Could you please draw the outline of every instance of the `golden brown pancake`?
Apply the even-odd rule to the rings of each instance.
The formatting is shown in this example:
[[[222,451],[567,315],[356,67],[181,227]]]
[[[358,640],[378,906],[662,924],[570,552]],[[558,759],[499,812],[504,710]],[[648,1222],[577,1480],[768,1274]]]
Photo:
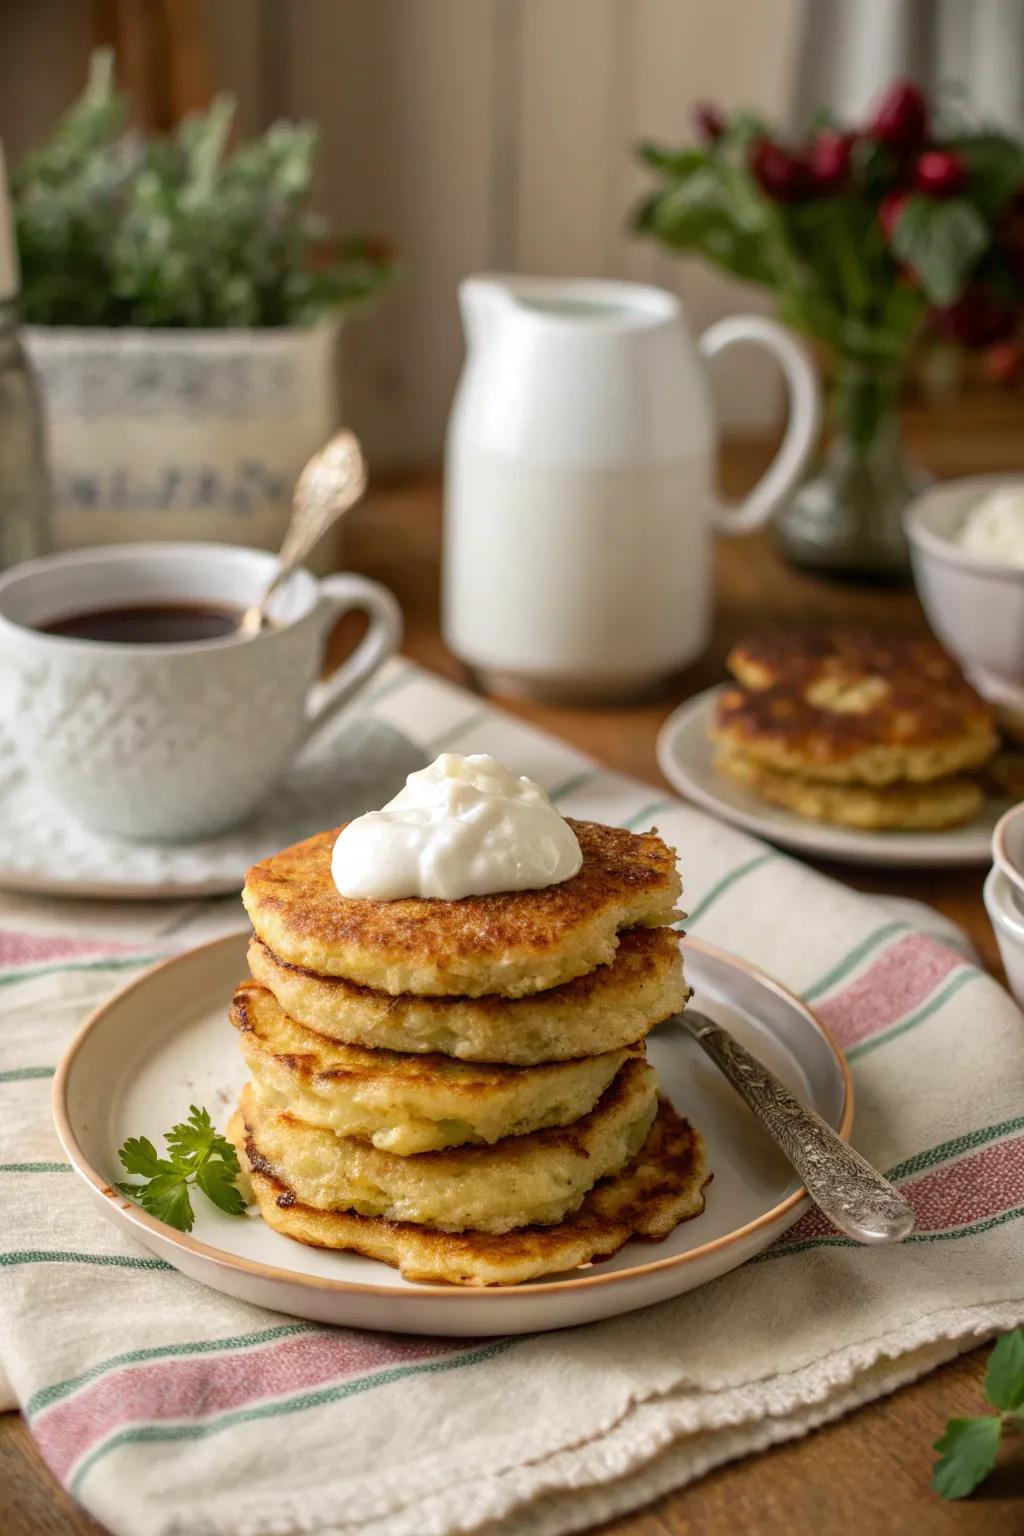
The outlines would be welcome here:
[[[469,1146],[402,1157],[306,1124],[260,1103],[250,1084],[243,1091],[240,1104],[249,1139],[258,1152],[249,1156],[256,1167],[286,1183],[300,1203],[321,1210],[344,1210],[451,1231],[473,1229],[502,1234],[518,1226],[555,1223],[576,1208],[597,1179],[619,1170],[642,1146],[655,1114],[657,1087],[654,1071],[641,1059],[628,1060],[592,1111],[571,1126],[506,1139],[488,1147]]]
[[[573,879],[542,889],[464,898],[457,901],[411,898],[383,901],[343,898],[331,877],[331,856],[337,831],[323,832],[254,866],[246,877],[242,898],[257,935],[281,961],[327,976],[337,976],[390,995],[522,997],[560,985],[613,960],[621,929],[662,925],[673,920],[681,888],[673,853],[658,836],[585,822],[570,822],[582,846],[583,866]]]
[[[490,1144],[505,1138],[572,1123],[590,1112],[630,1055],[643,1055],[642,1044],[586,1058],[531,1067],[471,1064],[438,1054],[413,1055],[337,1044],[291,1020],[270,992],[254,982],[243,982],[236,990],[230,1014],[258,1096],[263,1106],[287,1112],[305,1123],[348,1137],[367,1140],[380,1150],[404,1156],[466,1144]]]
[[[970,820],[982,808],[983,790],[974,780],[958,777],[917,784],[903,783],[880,786],[817,780],[776,772],[741,754],[719,752],[715,762],[716,771],[756,793],[763,801],[786,808],[809,820],[867,830],[934,830],[955,826]]]
[[[249,1172],[262,1217],[277,1231],[309,1246],[352,1251],[397,1267],[407,1280],[477,1286],[510,1285],[574,1269],[612,1256],[633,1237],[662,1241],[679,1223],[701,1214],[705,1205],[703,1191],[710,1180],[702,1139],[663,1099],[641,1153],[619,1175],[601,1180],[592,1188],[577,1211],[556,1226],[526,1226],[500,1236],[473,1231],[451,1234],[346,1212],[326,1212],[301,1205],[284,1182],[250,1163],[242,1115],[235,1113],[227,1131]],[[259,1152],[250,1144],[253,1161],[259,1164]]]
[[[333,977],[322,977],[302,968],[286,965],[258,940],[252,940],[247,957],[253,977],[273,993],[287,1015],[320,1034],[343,1043],[410,1053],[439,1053],[465,1060],[525,1066],[600,1054],[634,1044],[659,1023],[683,1007],[688,994],[683,975],[678,932],[669,928],[635,930],[622,935],[613,962],[552,990],[514,1000],[490,995],[475,998],[392,996]]]
[[[711,736],[728,754],[754,760],[769,770],[820,780],[883,785],[899,781],[926,782],[979,766],[991,756],[996,746],[991,710],[968,684],[954,662],[932,640],[852,630],[781,633],[741,643],[730,653],[729,664],[740,683],[726,686],[718,697]]]

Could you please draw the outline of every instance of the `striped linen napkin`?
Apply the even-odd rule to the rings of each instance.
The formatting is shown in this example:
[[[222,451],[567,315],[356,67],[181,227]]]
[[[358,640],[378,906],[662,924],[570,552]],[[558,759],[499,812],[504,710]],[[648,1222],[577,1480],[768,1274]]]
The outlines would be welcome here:
[[[49,1077],[78,1020],[126,975],[158,956],[240,925],[236,900],[181,905],[91,905],[5,897],[0,912],[0,1210],[0,1395],[20,1406],[53,1473],[110,1529],[125,1536],[445,1535],[455,1532],[544,1536],[587,1528],[741,1455],[807,1432],[1024,1318],[1020,1217],[1024,1215],[1024,1020],[1006,994],[957,949],[863,896],[637,782],[602,770],[581,755],[402,661],[380,676],[362,701],[428,752],[488,750],[540,782],[566,812],[644,829],[655,823],[681,852],[690,930],[761,965],[812,1002],[846,1048],[857,1082],[856,1142],[905,1192],[917,1211],[917,1232],[900,1249],[867,1251],[850,1244],[811,1211],[760,1259],[696,1292],[639,1313],[557,1334],[473,1342],[393,1336],[317,1326],[259,1310],[197,1286],[105,1223],[64,1163],[49,1120]]]

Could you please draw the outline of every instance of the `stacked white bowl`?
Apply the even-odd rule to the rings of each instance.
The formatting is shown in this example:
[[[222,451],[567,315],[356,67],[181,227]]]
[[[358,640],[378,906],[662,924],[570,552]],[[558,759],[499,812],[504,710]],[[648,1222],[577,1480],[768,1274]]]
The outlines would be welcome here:
[[[997,824],[993,834],[993,865],[986,879],[984,890],[985,905],[994,930],[1010,988],[1019,1002],[1024,1003],[1024,801],[1006,812]]]
[[[966,549],[959,539],[972,510],[991,492],[1005,489],[1024,494],[1024,476],[992,475],[949,480],[930,487],[910,505],[904,518],[916,587],[929,623],[947,650],[958,660],[973,685],[995,706],[1002,728],[1024,746],[1024,563],[1018,558],[996,558]],[[993,865],[984,886],[984,898],[1011,989],[1019,1002],[1024,1003],[1024,806],[1021,802],[1000,818],[993,835]]]
[[[930,626],[949,653],[955,657],[976,689],[997,707],[1024,720],[1024,564],[974,553],[958,541],[971,511],[991,492],[1016,490],[1024,496],[1024,475],[989,475],[953,479],[935,484],[910,503],[904,518],[916,588]]]

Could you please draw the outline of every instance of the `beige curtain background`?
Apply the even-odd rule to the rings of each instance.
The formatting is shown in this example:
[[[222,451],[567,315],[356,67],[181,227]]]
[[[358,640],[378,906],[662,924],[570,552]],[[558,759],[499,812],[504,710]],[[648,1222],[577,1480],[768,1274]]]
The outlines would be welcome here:
[[[618,276],[663,284],[681,293],[696,330],[728,309],[762,307],[762,301],[692,261],[678,262],[626,235],[626,213],[645,180],[630,151],[643,136],[678,141],[689,137],[691,104],[701,97],[790,120],[796,106],[826,102],[860,112],[881,81],[901,71],[969,75],[982,99],[1019,113],[1024,72],[1019,47],[1024,0],[352,0],[162,0],[187,7],[207,39],[213,81],[237,93],[242,130],[255,131],[280,114],[314,119],[321,131],[318,203],[339,231],[363,231],[387,237],[400,250],[404,277],[376,312],[346,329],[341,358],[348,413],[379,463],[402,464],[436,459],[463,351],[454,296],[459,278],[478,268],[509,268],[540,273]],[[0,0],[0,131],[11,158],[44,134],[82,82],[84,59],[101,13],[154,0]],[[764,428],[779,412],[781,390],[770,363],[754,354],[724,358],[713,379],[721,420],[731,431]],[[1013,23],[1009,47],[999,47],[1001,16]]]
[[[1024,133],[1024,0],[821,0],[806,7],[801,28],[800,53],[793,101],[794,121],[803,121],[824,104],[851,118],[863,113],[882,79],[908,75],[934,92],[953,84],[961,98],[988,122]]]

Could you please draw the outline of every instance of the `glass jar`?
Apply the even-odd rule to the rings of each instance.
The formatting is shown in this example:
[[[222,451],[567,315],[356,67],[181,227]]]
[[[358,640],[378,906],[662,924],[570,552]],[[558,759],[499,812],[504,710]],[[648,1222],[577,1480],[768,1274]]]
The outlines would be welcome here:
[[[909,575],[909,559],[901,521],[904,507],[928,482],[927,476],[907,463],[903,453],[898,412],[903,363],[879,362],[847,357],[839,360],[830,395],[830,440],[827,450],[775,519],[776,537],[783,554],[795,566],[833,575],[882,581],[905,581]]]

